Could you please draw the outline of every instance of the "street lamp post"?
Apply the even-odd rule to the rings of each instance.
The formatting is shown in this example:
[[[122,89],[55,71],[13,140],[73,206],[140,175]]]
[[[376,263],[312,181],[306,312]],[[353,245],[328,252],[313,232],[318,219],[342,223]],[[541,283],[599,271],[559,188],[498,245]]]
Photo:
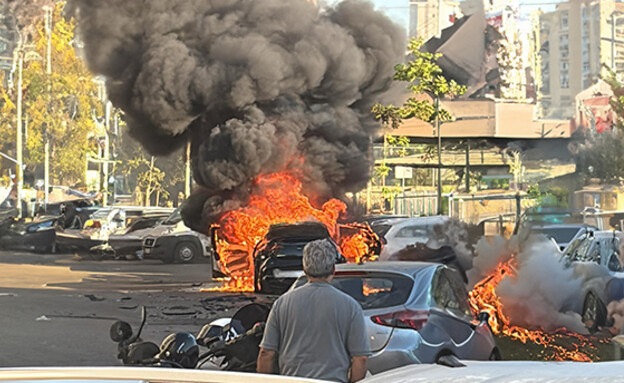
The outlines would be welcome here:
[[[611,38],[610,43],[611,41],[611,68],[614,73],[616,73],[616,50],[615,46],[616,34],[616,23],[617,19],[616,16],[620,16],[624,14],[622,11],[615,10],[610,14],[611,20]]]
[[[16,197],[17,201],[18,217],[22,218],[23,214],[22,209],[23,171],[23,104],[23,78],[22,74],[24,61],[39,60],[42,58],[35,52],[29,51],[27,53],[26,49],[32,49],[31,45],[26,46],[21,42],[21,38],[16,49],[17,67],[18,76],[17,83],[16,119],[16,160],[17,164],[16,175]]]
[[[435,105],[435,116],[437,135],[437,149],[438,163],[437,186],[437,214],[440,215],[442,214],[442,179],[441,174],[442,170],[441,147],[441,140],[439,111],[440,109],[439,102],[440,104],[440,97],[436,94]]]
[[[23,214],[22,209],[23,170],[22,135],[22,73],[24,56],[23,58],[23,49],[20,45],[18,52],[18,78],[17,87],[16,120],[16,159],[17,163],[16,176],[16,195],[18,214],[18,218],[22,218]]]
[[[51,75],[51,29],[52,9],[45,5],[43,8],[45,12],[45,27],[47,40],[46,51],[46,67],[48,94],[49,99],[48,110],[48,114],[50,110],[52,96]],[[49,145],[49,124],[46,124],[46,128],[44,134],[44,204],[46,211],[49,198]]]

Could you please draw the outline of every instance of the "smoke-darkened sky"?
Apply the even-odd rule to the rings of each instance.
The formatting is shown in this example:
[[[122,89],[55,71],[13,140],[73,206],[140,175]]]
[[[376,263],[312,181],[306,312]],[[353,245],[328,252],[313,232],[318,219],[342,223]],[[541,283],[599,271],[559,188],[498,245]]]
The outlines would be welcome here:
[[[394,65],[402,60],[405,49],[405,31],[367,1],[348,0],[321,11],[306,0],[143,0],[73,0],[88,64],[93,71],[106,77],[110,100],[125,112],[130,134],[154,154],[167,154],[190,139],[192,147],[193,175],[198,185],[185,210],[185,222],[195,228],[203,227],[224,212],[245,204],[253,180],[261,174],[289,170],[299,173],[307,193],[320,199],[343,196],[346,192],[360,190],[369,178],[371,166],[370,142],[380,125],[371,119],[370,108],[392,84]]]

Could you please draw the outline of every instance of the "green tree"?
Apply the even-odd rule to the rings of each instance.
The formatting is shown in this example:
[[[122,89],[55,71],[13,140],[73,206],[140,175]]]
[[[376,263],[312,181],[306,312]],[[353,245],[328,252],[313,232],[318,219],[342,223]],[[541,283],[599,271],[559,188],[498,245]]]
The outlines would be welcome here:
[[[381,121],[383,125],[395,129],[399,127],[404,119],[416,118],[432,124],[437,120],[442,121],[452,121],[452,115],[439,106],[439,99],[457,97],[465,92],[466,88],[451,80],[447,80],[437,62],[442,54],[429,53],[421,50],[423,43],[423,39],[413,39],[408,42],[408,62],[395,65],[393,80],[407,83],[406,87],[411,94],[401,106],[376,104],[373,107],[371,112],[376,120]],[[384,160],[375,170],[376,175],[387,175],[390,169],[385,162],[387,140],[384,136]],[[409,138],[391,136],[405,154],[409,142]],[[396,188],[388,187],[383,182],[384,198],[386,194],[393,195],[397,193]],[[426,146],[425,151],[432,148],[430,146]]]
[[[153,203],[159,206],[160,200],[169,198],[169,192],[164,188],[165,172],[158,168],[155,164],[155,157],[151,155],[149,161],[142,154],[126,162],[123,172],[127,175],[136,174],[137,186],[140,190],[144,206],[149,206]]]
[[[375,104],[372,109],[373,116],[385,125],[394,128],[398,128],[404,119],[415,118],[431,123],[439,116],[440,121],[452,121],[452,115],[442,108],[438,108],[438,112],[436,115],[436,101],[446,97],[457,97],[465,92],[466,88],[458,84],[453,80],[447,80],[443,75],[442,70],[437,63],[442,54],[431,53],[420,51],[424,42],[420,39],[411,39],[408,44],[408,62],[395,65],[394,81],[407,82],[407,89],[413,94],[405,101],[402,106]]]
[[[611,69],[605,66],[604,68],[605,74],[603,78],[610,86],[613,92],[613,96],[610,101],[611,107],[615,115],[614,130],[601,133],[589,130],[585,135],[584,140],[575,147],[574,154],[578,172],[586,178],[596,178],[605,183],[618,183],[624,180],[624,87],[622,83]]]
[[[66,20],[62,14],[65,2],[59,2],[54,6],[51,39],[51,60],[52,72],[49,76],[46,72],[45,60],[47,45],[47,38],[43,19],[38,21],[36,27],[37,33],[33,41],[35,49],[41,60],[25,62],[23,71],[24,87],[24,117],[28,122],[28,138],[26,142],[25,164],[31,168],[42,168],[44,159],[44,144],[46,137],[50,144],[50,181],[71,185],[84,182],[86,155],[91,150],[88,139],[90,135],[104,135],[95,118],[102,115],[102,103],[98,95],[98,85],[82,59],[77,56],[75,49],[75,20]]]

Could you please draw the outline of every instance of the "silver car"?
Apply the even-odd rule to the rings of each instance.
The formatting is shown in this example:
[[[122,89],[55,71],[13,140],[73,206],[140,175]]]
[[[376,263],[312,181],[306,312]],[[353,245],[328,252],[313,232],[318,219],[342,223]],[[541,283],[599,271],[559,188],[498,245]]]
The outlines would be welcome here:
[[[363,264],[344,264],[336,266],[336,274],[331,284],[352,297],[362,305],[366,319],[367,330],[373,354],[368,360],[368,368],[373,374],[410,364],[421,363],[436,363],[442,356],[453,355],[461,359],[498,360],[501,356],[487,323],[487,315],[476,321],[472,315],[468,303],[468,294],[460,276],[457,272],[443,265],[418,262],[371,262]],[[293,290],[306,283],[306,277],[302,276],[292,285]]]

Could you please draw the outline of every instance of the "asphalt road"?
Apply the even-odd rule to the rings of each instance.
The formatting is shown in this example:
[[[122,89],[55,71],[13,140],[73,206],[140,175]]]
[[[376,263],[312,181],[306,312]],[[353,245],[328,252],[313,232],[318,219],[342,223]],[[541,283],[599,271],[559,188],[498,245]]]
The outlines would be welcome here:
[[[102,261],[82,260],[71,254],[36,254],[0,251],[0,367],[25,366],[90,366],[119,365],[116,355],[116,344],[109,339],[109,327],[117,319],[125,320],[138,327],[142,304],[148,308],[148,321],[141,338],[159,343],[168,334],[179,331],[198,332],[205,323],[217,318],[230,315],[239,307],[252,301],[269,302],[266,297],[257,297],[251,294],[200,292],[201,288],[214,286],[209,280],[211,264],[172,265],[153,260],[135,261]]]

